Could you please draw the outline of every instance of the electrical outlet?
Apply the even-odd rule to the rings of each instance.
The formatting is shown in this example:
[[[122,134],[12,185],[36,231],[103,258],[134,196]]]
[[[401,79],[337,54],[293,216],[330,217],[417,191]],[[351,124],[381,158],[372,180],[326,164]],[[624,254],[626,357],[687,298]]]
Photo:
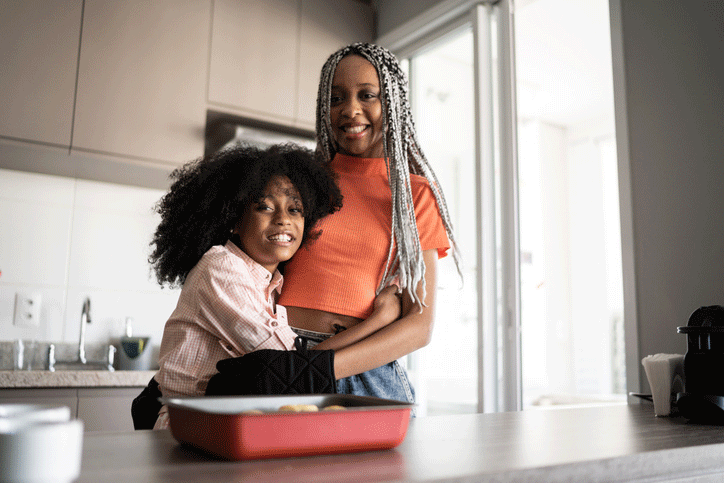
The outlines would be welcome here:
[[[42,298],[40,293],[29,293],[17,292],[15,299],[14,325],[24,327],[37,327],[39,324],[40,314]]]

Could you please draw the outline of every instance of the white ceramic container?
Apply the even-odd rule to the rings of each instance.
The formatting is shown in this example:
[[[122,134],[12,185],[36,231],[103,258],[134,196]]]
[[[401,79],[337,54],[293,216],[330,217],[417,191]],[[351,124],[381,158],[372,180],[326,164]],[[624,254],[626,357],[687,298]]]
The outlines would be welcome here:
[[[83,438],[83,421],[70,419],[70,408],[62,406],[22,404],[0,404],[0,483],[70,483],[77,479],[80,473]]]

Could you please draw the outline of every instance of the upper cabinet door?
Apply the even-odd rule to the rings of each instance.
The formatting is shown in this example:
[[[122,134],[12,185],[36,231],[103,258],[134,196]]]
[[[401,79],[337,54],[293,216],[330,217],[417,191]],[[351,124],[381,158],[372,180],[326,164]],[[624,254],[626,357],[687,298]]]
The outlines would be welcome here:
[[[4,136],[69,147],[72,127],[72,115],[81,22],[82,0],[26,0],[22,1],[4,0],[0,2],[0,38],[0,136]]]
[[[288,124],[294,119],[297,90],[296,78],[298,57],[299,7],[298,0],[215,0],[214,5],[209,87],[209,103],[241,110],[244,114],[265,120]]]
[[[373,15],[369,6],[353,0],[302,0],[299,84],[297,121],[299,125],[315,128],[316,100],[321,69],[328,57],[339,48],[354,42],[371,42],[373,37]]]
[[[73,140],[73,148],[177,164],[203,155],[209,35],[211,12],[211,0],[161,0],[147,1],[85,0],[85,6]]]

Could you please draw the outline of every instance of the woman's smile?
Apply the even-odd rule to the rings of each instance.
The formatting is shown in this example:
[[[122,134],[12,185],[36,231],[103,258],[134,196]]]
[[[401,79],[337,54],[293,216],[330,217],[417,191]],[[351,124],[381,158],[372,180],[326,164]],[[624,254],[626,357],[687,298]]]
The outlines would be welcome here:
[[[380,97],[379,79],[375,67],[368,61],[362,57],[355,55],[350,55],[340,61],[335,71],[331,92],[331,101],[330,118],[338,151],[344,154],[360,157],[374,158],[383,156],[382,107]]]
[[[346,133],[351,135],[360,134],[367,129],[368,125],[357,125],[353,126],[342,126],[342,128]]]

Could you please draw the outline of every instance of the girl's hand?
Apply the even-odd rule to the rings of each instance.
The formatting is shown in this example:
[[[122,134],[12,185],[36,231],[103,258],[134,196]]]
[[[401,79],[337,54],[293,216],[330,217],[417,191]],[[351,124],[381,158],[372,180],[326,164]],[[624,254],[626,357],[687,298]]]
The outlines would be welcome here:
[[[373,305],[373,315],[377,316],[388,324],[398,319],[401,314],[401,294],[398,293],[399,287],[393,284],[383,289],[375,299]]]

